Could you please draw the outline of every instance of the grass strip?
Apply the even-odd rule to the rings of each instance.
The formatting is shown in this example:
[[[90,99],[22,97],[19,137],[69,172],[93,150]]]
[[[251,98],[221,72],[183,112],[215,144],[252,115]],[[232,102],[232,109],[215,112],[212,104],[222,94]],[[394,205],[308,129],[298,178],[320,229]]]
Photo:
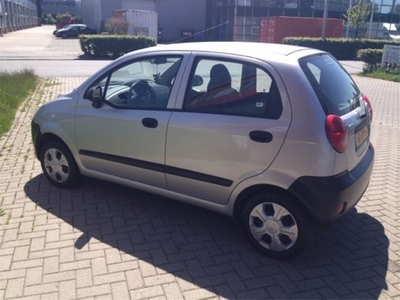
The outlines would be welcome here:
[[[12,73],[0,72],[0,110],[1,114],[0,121],[0,136],[2,136],[9,131],[13,122],[16,113],[18,109],[22,102],[24,102],[29,95],[36,87],[39,77],[35,75],[33,70],[23,70],[21,71]]]

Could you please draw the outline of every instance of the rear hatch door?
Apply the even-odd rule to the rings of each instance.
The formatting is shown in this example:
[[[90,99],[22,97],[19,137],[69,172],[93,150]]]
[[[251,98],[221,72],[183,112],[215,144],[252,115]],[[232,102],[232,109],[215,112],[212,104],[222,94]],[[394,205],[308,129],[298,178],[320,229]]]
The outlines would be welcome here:
[[[301,59],[300,64],[311,84],[315,92],[326,115],[337,115],[343,120],[348,131],[348,145],[345,151],[346,161],[348,170],[351,171],[361,160],[369,144],[371,117],[369,110],[368,104],[363,100],[363,96],[356,84],[349,74],[343,68],[338,61],[328,53],[309,56]]]

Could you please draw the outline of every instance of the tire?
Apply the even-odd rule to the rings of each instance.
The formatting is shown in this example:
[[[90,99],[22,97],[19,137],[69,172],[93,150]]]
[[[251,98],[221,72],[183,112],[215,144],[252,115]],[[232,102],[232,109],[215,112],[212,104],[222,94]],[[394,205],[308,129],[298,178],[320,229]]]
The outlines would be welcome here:
[[[313,234],[310,218],[305,208],[298,204],[295,199],[286,195],[279,193],[263,193],[250,198],[244,207],[242,215],[242,220],[245,232],[247,237],[255,248],[268,257],[279,260],[290,259],[300,254],[307,246],[309,241]]]
[[[50,141],[43,145],[40,152],[40,159],[41,165],[43,172],[48,180],[51,184],[60,188],[69,188],[77,185],[81,176],[79,170],[75,161],[70,151],[63,143],[56,141]]]
[[[61,39],[67,39],[68,37],[69,36],[65,33],[63,33],[61,37],[63,38]]]

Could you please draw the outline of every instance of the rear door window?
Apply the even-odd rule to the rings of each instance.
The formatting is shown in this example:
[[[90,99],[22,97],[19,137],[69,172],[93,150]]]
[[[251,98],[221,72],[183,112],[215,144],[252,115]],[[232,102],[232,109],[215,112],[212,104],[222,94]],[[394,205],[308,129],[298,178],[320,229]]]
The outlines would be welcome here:
[[[222,114],[273,119],[279,119],[282,112],[282,104],[278,88],[274,80],[267,71],[256,65],[245,62],[206,58],[198,57],[194,64],[186,91],[183,110],[192,112]]]
[[[313,88],[320,102],[322,107],[327,115],[332,114],[342,116],[360,106],[360,93],[354,81],[333,57],[327,54],[326,54],[307,57],[300,60],[300,65]]]

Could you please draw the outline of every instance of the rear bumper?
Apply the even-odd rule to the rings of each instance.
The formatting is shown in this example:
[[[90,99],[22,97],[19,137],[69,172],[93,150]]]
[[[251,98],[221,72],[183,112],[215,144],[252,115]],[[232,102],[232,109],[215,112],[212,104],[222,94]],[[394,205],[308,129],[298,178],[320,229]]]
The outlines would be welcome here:
[[[329,177],[302,177],[297,180],[290,186],[289,191],[300,199],[306,206],[319,223],[327,223],[332,221],[343,215],[356,205],[363,195],[368,186],[372,171],[374,162],[374,147],[370,144],[366,154],[360,163],[350,172],[345,172],[335,176]]]

